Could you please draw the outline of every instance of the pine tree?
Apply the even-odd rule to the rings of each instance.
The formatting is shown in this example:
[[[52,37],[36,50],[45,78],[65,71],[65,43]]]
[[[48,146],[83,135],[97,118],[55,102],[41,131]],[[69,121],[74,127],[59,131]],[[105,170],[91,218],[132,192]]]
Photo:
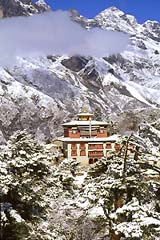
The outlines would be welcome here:
[[[110,240],[131,239],[143,239],[152,240],[157,239],[160,235],[160,212],[158,211],[157,204],[158,199],[156,196],[157,188],[156,184],[150,183],[152,182],[146,180],[145,173],[148,167],[128,157],[127,159],[119,156],[117,156],[113,153],[108,159],[103,159],[98,162],[89,169],[89,176],[87,180],[86,179],[86,184],[94,184],[94,188],[90,188],[90,195],[94,196],[94,205],[102,207],[105,216],[103,220],[108,226],[109,231],[108,236]]]
[[[17,133],[11,138],[6,147],[1,149],[0,157],[1,171],[1,190],[2,188],[1,197],[1,239],[6,240],[21,240],[28,235],[31,230],[31,223],[34,224],[42,217],[44,216],[44,211],[46,207],[45,197],[45,193],[47,186],[47,177],[50,173],[50,164],[47,159],[47,155],[46,155],[42,146],[38,145],[26,131],[22,131]]]

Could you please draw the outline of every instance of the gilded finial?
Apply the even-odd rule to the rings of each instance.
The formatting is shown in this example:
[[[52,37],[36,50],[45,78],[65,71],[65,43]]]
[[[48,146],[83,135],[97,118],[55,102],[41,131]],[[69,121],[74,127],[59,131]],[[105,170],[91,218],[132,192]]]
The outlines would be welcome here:
[[[84,106],[82,109],[82,113],[87,113],[87,108]]]

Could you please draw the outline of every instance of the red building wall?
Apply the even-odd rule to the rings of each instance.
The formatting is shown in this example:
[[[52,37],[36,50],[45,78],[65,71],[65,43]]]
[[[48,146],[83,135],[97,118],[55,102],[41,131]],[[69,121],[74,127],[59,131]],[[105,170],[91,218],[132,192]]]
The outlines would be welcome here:
[[[69,129],[64,129],[64,137],[69,137]]]
[[[103,157],[104,155],[103,151],[90,151],[92,152],[88,152],[88,156],[91,157],[95,157],[100,158],[98,157]]]
[[[69,127],[68,134],[69,136],[67,137],[74,138],[80,138],[80,131],[77,131],[77,133],[72,133],[72,129],[70,128]]]
[[[103,149],[103,144],[89,144],[88,147],[89,150],[98,149]]]
[[[108,137],[108,134],[107,129],[104,129],[103,133],[99,132],[97,132],[97,137],[101,138]]]
[[[69,127],[69,128],[64,129],[64,137],[76,138],[80,138],[81,134],[79,130],[77,128],[77,133],[73,133],[72,128],[73,127]],[[97,136],[95,137],[101,138],[108,137],[108,132],[106,128],[101,132],[102,131],[96,131],[98,132],[94,131],[91,133],[93,133],[92,136]],[[89,136],[89,132],[87,136],[86,134],[86,137]]]
[[[76,143],[72,143],[71,146],[71,156],[77,156],[77,144]]]

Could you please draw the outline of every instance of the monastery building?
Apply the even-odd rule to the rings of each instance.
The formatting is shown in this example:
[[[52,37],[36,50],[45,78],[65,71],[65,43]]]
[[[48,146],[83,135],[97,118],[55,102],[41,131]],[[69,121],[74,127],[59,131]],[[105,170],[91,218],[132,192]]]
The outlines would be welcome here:
[[[83,111],[77,115],[77,120],[75,121],[68,122],[63,124],[64,132],[64,136],[61,140],[63,141],[63,148],[65,157],[69,159],[74,159],[80,162],[81,162],[82,165],[86,165],[91,164],[97,161],[101,158],[107,156],[108,151],[115,150],[115,151],[119,151],[120,144],[116,143],[118,136],[119,135],[115,135],[109,136],[108,129],[108,123],[100,121],[97,121],[93,120],[93,114]]]

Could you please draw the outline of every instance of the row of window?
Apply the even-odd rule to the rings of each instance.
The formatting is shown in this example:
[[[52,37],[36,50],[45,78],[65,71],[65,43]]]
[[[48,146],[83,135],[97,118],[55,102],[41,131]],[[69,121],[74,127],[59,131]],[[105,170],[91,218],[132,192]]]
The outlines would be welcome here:
[[[85,150],[81,150],[80,152],[80,156],[86,156],[86,151]],[[77,151],[76,150],[72,150],[71,155],[72,156],[77,156]]]
[[[96,158],[94,159],[90,158],[89,160],[89,164],[92,164],[98,161],[98,159]]]
[[[92,144],[87,147],[90,149],[102,149],[103,147],[103,145],[101,144]],[[112,147],[111,143],[107,143],[106,146],[107,149],[111,149]],[[73,149],[77,149],[77,144],[72,144],[71,147]],[[80,144],[80,149],[85,149],[85,144]]]
[[[99,157],[104,156],[104,153],[99,151],[98,152],[96,151],[91,151],[93,152],[89,152],[88,155],[91,156],[98,156]],[[86,151],[85,150],[81,150],[80,152],[80,156],[86,156]],[[72,150],[71,155],[72,156],[77,156],[77,151],[76,150]]]
[[[77,149],[77,144],[73,143],[71,146],[72,149]],[[81,143],[83,144],[80,144],[80,148],[83,149],[85,148],[85,144]]]
[[[93,151],[88,153],[89,157],[103,157],[104,155],[104,153],[99,151],[97,152],[98,151]]]
[[[93,130],[94,133],[99,133],[103,134],[104,132],[104,127],[100,127],[99,131],[97,128],[97,130]],[[72,134],[77,134],[79,130],[75,127],[73,127],[72,130]],[[90,130],[88,129],[86,130],[81,131],[79,132],[84,132],[84,134],[89,134]],[[92,133],[92,130],[91,131]]]

